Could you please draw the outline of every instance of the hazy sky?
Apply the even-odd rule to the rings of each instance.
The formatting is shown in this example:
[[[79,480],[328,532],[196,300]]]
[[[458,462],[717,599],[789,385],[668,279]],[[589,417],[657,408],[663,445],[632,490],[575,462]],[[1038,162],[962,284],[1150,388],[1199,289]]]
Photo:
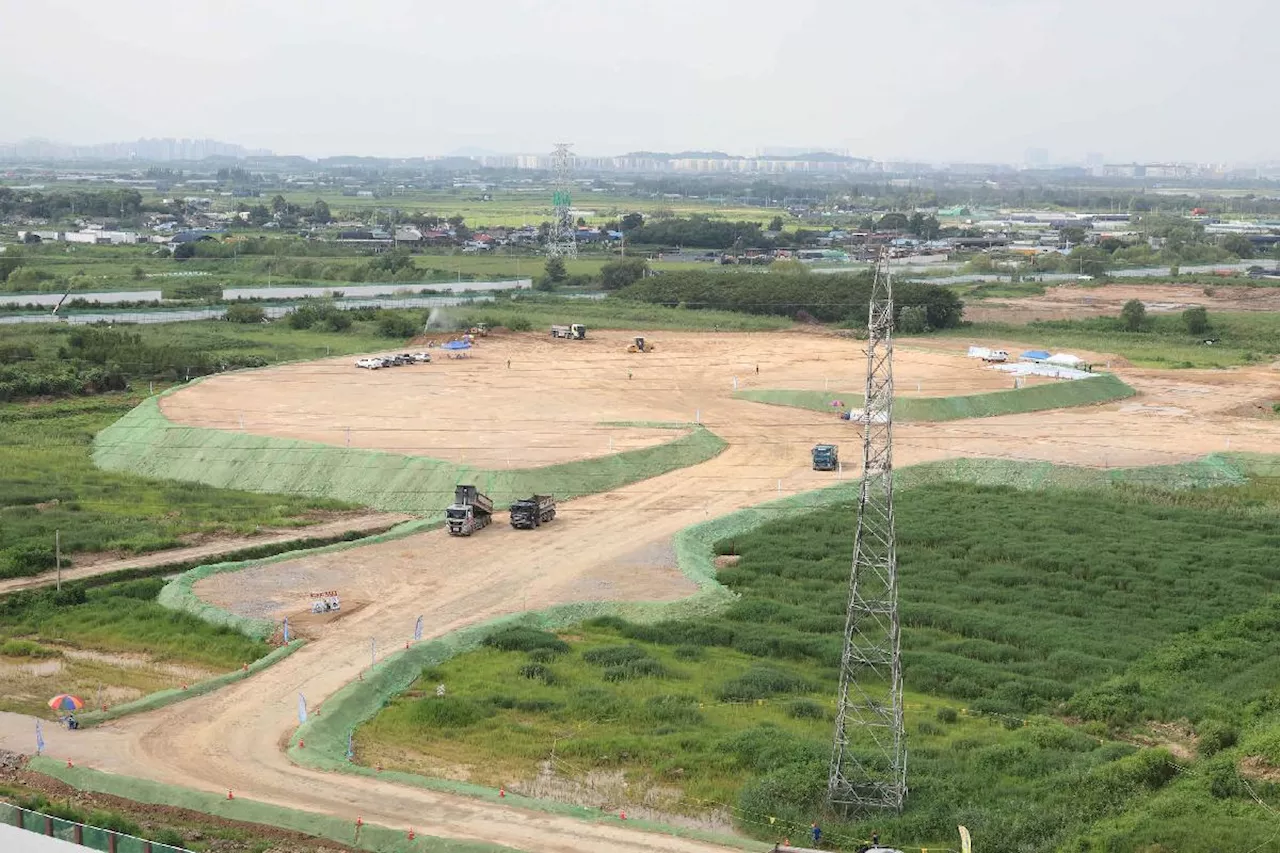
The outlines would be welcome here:
[[[208,137],[295,154],[431,155],[467,149],[538,153],[567,140],[582,154],[710,148],[748,154],[763,146],[827,146],[882,159],[1021,161],[1029,147],[1046,148],[1055,162],[1101,152],[1110,161],[1170,159],[1212,161],[1280,160],[1280,0],[876,0],[573,0],[336,0],[188,0],[164,4],[131,0],[4,2],[0,18],[0,141],[36,136],[76,143],[131,140],[142,136]]]

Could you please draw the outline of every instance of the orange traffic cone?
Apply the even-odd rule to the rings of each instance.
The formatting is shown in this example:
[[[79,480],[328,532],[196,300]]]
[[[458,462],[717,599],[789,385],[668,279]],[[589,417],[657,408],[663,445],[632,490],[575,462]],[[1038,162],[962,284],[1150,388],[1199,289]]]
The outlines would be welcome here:
[[[620,812],[620,819],[624,821],[627,819],[626,816],[625,810],[621,811]]]
[[[360,828],[363,824],[362,817],[358,815],[356,822],[356,826]]]
[[[415,834],[411,826],[407,836],[408,840],[415,840]]]
[[[305,740],[301,739],[300,738],[299,744],[299,748],[305,748]]]
[[[67,768],[71,768],[73,765],[72,761],[69,758],[66,763]]]
[[[233,790],[228,789],[227,794],[227,800],[234,800],[234,795],[232,791]]]

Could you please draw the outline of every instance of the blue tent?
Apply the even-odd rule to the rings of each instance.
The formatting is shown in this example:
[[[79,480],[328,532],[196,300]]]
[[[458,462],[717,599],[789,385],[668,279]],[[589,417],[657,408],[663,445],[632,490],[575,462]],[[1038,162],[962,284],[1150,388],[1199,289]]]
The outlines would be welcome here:
[[[1040,350],[1031,350],[1022,353],[1019,359],[1033,361],[1043,361],[1050,358],[1050,354],[1048,351]]]
[[[464,350],[472,348],[470,342],[458,340],[460,341],[450,341],[441,345],[441,348],[447,350]]]

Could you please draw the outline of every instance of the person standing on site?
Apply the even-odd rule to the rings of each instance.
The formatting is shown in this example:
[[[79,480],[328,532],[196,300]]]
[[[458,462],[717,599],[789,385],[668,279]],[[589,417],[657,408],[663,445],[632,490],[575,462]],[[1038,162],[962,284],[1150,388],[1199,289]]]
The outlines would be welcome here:
[[[819,825],[816,822],[811,825],[811,835],[814,846],[817,847],[821,842],[822,831]]]

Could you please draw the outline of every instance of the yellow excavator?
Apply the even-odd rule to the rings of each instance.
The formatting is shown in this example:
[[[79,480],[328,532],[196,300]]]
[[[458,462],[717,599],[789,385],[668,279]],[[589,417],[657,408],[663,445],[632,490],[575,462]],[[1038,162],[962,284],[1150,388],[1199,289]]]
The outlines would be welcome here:
[[[628,346],[627,351],[630,353],[644,353],[653,352],[655,349],[654,343],[646,341],[644,337],[640,336],[635,336],[633,343]]]

